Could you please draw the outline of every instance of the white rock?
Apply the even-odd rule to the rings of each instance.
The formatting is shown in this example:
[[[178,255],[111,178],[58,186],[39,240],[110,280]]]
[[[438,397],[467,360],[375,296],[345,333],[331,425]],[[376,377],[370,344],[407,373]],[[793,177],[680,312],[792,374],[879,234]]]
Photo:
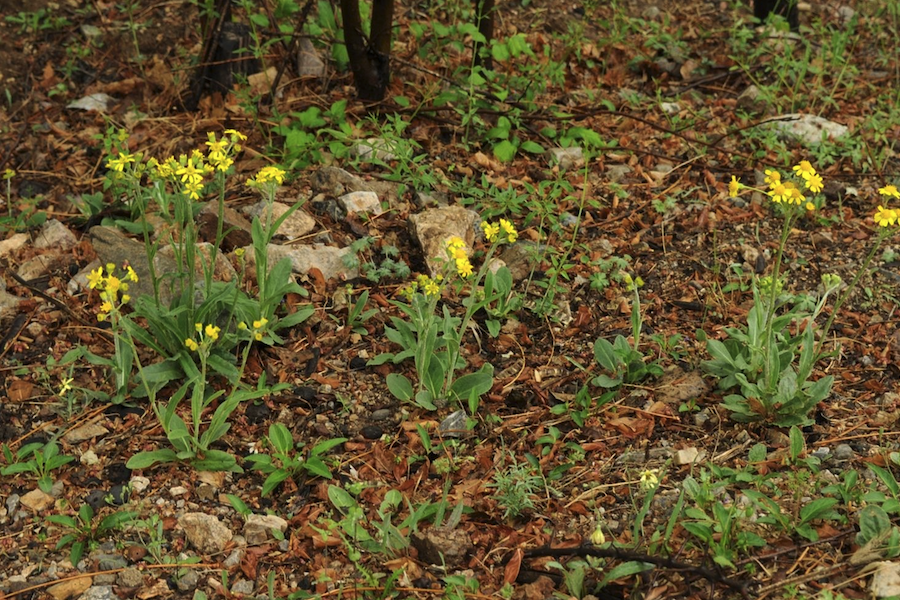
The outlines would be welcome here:
[[[680,112],[681,108],[679,104],[674,102],[660,102],[660,108],[668,115],[674,115]]]
[[[67,580],[51,586],[47,589],[47,593],[52,596],[55,600],[66,600],[80,596],[91,586],[92,578],[87,576]]]
[[[88,111],[95,111],[102,112],[106,111],[110,102],[114,101],[114,98],[107,94],[103,93],[94,93],[86,96],[67,105],[68,109],[76,109]]]
[[[347,213],[366,213],[377,216],[383,213],[379,198],[376,193],[369,191],[358,191],[345,194],[338,198],[338,202]]]
[[[287,528],[288,522],[284,519],[275,515],[260,515],[252,514],[247,516],[243,531],[243,534],[246,539],[248,545],[259,545],[266,542],[272,530],[276,529],[283,533]]]
[[[552,148],[547,151],[554,162],[559,165],[560,169],[565,170],[580,167],[584,165],[583,151],[580,145],[566,148]]]
[[[314,229],[316,225],[315,220],[301,209],[297,209],[281,224],[276,233],[278,235],[283,236],[289,240],[295,240],[305,235]],[[265,226],[268,221],[268,205],[267,201],[262,201],[245,210],[250,217],[259,217],[261,222]],[[271,209],[272,221],[276,220],[292,208],[287,205],[279,202],[274,202]]]
[[[47,509],[53,505],[55,500],[51,495],[47,494],[40,489],[36,489],[23,495],[20,500],[21,505],[31,510],[36,513],[39,513]]]
[[[141,493],[149,487],[150,482],[149,478],[141,476],[132,476],[130,480],[130,484],[134,492]]]
[[[350,149],[350,154],[364,160],[370,160],[374,159],[387,162],[397,159],[390,143],[380,138],[369,138],[358,143]]]
[[[353,278],[358,276],[358,268],[348,268],[344,262],[344,257],[352,256],[351,248],[337,248],[321,244],[307,245],[297,245],[289,247],[270,244],[268,250],[269,268],[273,267],[284,258],[289,258],[294,273],[306,274],[313,268],[319,269],[325,279]],[[252,247],[247,247],[247,254],[252,256]]]
[[[176,497],[185,495],[188,491],[186,487],[182,486],[175,486],[170,488],[169,492],[171,496]]]
[[[70,444],[76,444],[84,441],[105,435],[110,432],[103,426],[96,423],[88,423],[69,431],[63,436],[63,440]]]
[[[889,561],[882,561],[871,564],[867,567],[874,568],[874,572],[870,586],[870,591],[876,598],[894,597],[900,595],[900,564]]]
[[[0,242],[0,257],[3,257],[22,248],[29,240],[29,236],[23,233],[19,233],[13,235],[6,239]]]
[[[686,465],[695,462],[699,456],[699,450],[695,447],[691,447],[676,451],[674,457],[674,465]]]
[[[206,554],[215,554],[221,552],[234,535],[231,530],[223,524],[214,516],[203,513],[186,513],[179,519],[179,523],[184,530],[188,541],[200,552]]]
[[[56,219],[50,219],[44,223],[34,242],[34,247],[38,249],[44,249],[53,247],[65,250],[71,249],[77,244],[77,240],[75,236],[66,226]]]
[[[774,128],[784,137],[795,139],[807,145],[814,145],[822,142],[823,138],[830,139],[835,139],[847,134],[849,129],[845,126],[818,116],[797,113],[780,116],[766,123],[765,126]]]
[[[324,76],[326,67],[313,44],[307,37],[301,37],[297,58],[297,71],[299,77],[320,77]]]
[[[80,463],[87,466],[91,466],[96,464],[99,462],[99,458],[94,450],[90,449],[82,454],[79,459]]]

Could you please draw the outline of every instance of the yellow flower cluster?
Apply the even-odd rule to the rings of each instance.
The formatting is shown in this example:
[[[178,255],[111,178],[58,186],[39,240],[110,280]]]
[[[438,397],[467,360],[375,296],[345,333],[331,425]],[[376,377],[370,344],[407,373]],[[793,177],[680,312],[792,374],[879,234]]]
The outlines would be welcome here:
[[[768,188],[768,194],[774,203],[780,203],[800,205],[807,201],[802,191],[794,181],[783,180],[780,172],[766,169],[764,181]],[[816,194],[822,191],[823,187],[822,177],[816,171],[809,161],[803,160],[791,169],[802,182],[805,189]],[[733,175],[728,185],[728,192],[730,197],[737,197],[740,191],[746,187]],[[808,209],[811,203],[807,203]]]
[[[252,325],[253,327],[252,334],[255,340],[259,341],[263,339],[268,321],[265,317],[260,319],[253,321]],[[249,329],[246,323],[242,321],[238,325],[238,329],[243,331]]]
[[[464,278],[471,276],[473,273],[473,267],[469,260],[465,242],[457,236],[452,236],[447,243],[447,251],[448,255],[455,263],[457,273]]]
[[[219,337],[221,331],[220,327],[210,324],[204,325],[199,322],[195,324],[195,330],[200,336],[200,341],[199,343],[192,338],[185,338],[185,345],[190,351],[194,352],[198,351],[201,347],[207,348],[213,344]]]
[[[124,171],[125,166],[135,162],[135,156],[132,154],[124,153],[120,152],[116,158],[110,158],[107,162],[107,167],[112,170],[121,173]]]
[[[417,291],[421,290],[424,295],[429,296],[438,296],[442,289],[441,284],[443,280],[443,276],[439,274],[432,278],[421,273],[414,282],[400,290],[400,294],[407,298],[408,301],[411,301],[413,296]]]
[[[879,205],[874,215],[874,219],[877,225],[884,227],[892,226],[900,222],[900,210],[888,208]],[[892,185],[886,185],[878,190],[879,194],[888,198],[900,199],[900,192],[896,186]]]
[[[115,274],[116,268],[115,264],[109,262],[105,267],[107,272],[104,276],[104,266],[99,267],[91,272],[87,277],[89,289],[99,289],[101,301],[100,311],[97,316],[98,321],[105,321],[111,313],[130,301],[130,297],[127,293],[129,288],[128,282],[138,282],[138,276],[131,266],[126,264],[124,268],[125,274],[120,278]]]
[[[518,234],[512,223],[506,219],[500,219],[498,223],[492,223],[485,221],[481,222],[480,226],[489,242],[494,243],[501,239],[501,233],[506,243],[513,243],[517,240]]]
[[[283,184],[285,176],[285,171],[279,167],[273,166],[267,166],[260,169],[255,178],[251,178],[247,183],[252,187],[259,187],[273,181],[279,185]]]

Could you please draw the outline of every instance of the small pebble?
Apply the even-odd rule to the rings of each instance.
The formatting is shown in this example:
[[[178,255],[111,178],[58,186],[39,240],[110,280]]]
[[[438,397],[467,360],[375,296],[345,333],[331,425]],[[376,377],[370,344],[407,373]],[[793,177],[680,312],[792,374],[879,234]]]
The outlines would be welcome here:
[[[353,358],[349,361],[349,366],[350,370],[362,370],[366,368],[367,364],[366,360],[357,356]]]
[[[371,415],[371,419],[375,421],[381,421],[389,419],[392,413],[390,409],[379,409],[374,411],[373,411]]]
[[[850,460],[854,458],[855,454],[852,448],[847,444],[840,444],[836,446],[834,453],[834,459],[838,461],[845,461]]]
[[[360,432],[364,438],[370,440],[374,440],[378,439],[382,436],[383,432],[382,428],[376,425],[369,425],[362,428]]]

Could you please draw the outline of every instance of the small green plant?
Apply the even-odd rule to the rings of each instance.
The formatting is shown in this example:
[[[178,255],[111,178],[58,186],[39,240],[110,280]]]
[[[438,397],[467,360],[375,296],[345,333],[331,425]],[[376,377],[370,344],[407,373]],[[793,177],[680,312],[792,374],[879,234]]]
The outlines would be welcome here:
[[[333,478],[331,471],[323,460],[323,456],[332,449],[348,440],[344,438],[335,438],[323,441],[311,448],[305,457],[298,453],[292,435],[286,426],[281,423],[274,423],[269,428],[266,444],[271,450],[271,454],[252,454],[244,459],[252,464],[254,469],[268,475],[262,486],[262,495],[267,496],[286,479],[291,478],[302,472],[327,479]]]
[[[737,422],[765,420],[781,427],[811,423],[810,413],[830,392],[834,377],[826,376],[815,381],[811,379],[813,367],[824,356],[822,348],[836,314],[860,280],[883,241],[895,233],[900,212],[879,206],[874,217],[880,229],[878,238],[851,282],[836,301],[828,320],[816,337],[815,320],[825,306],[828,297],[843,285],[839,276],[823,274],[821,297],[812,311],[804,310],[803,303],[787,308],[783,292],[784,282],[781,276],[782,256],[793,224],[802,211],[815,209],[816,204],[807,201],[800,186],[818,195],[823,187],[822,178],[808,161],[802,161],[793,168],[798,180],[783,180],[780,171],[766,170],[767,193],[783,216],[783,227],[773,266],[772,275],[754,280],[752,287],[754,300],[744,328],[727,328],[728,340],[707,339],[707,350],[713,358],[702,365],[708,372],[719,378],[719,389],[728,390],[738,387],[739,393],[725,396],[723,403]],[[735,198],[746,187],[733,176],[728,193]],[[900,198],[897,188],[889,184],[878,191],[885,197]],[[701,330],[697,337],[706,338]],[[793,334],[792,326],[800,330]]]
[[[478,372],[455,377],[455,371],[466,365],[461,353],[462,338],[472,317],[478,310],[507,301],[508,293],[502,294],[503,286],[494,286],[494,274],[490,276],[491,284],[480,291],[478,286],[486,277],[491,258],[499,243],[512,243],[517,239],[517,233],[513,225],[504,218],[497,223],[482,222],[482,228],[490,245],[480,269],[476,275],[469,260],[465,242],[457,237],[450,238],[447,244],[447,259],[443,263],[443,273],[439,273],[433,278],[423,275],[403,290],[408,302],[393,302],[410,320],[390,317],[395,328],[385,327],[385,335],[404,350],[398,353],[382,353],[368,362],[373,365],[383,364],[390,361],[396,364],[408,358],[413,358],[418,376],[418,390],[414,391],[411,381],[400,373],[390,373],[387,378],[387,385],[394,396],[403,401],[411,401],[428,410],[436,410],[438,403],[442,404],[449,400],[467,402],[473,414],[477,408],[479,397],[490,389],[493,381],[493,367],[486,362]],[[440,316],[436,312],[445,278],[457,278],[457,294],[467,287],[469,294],[462,302],[466,310],[462,319],[453,316],[445,305]]]
[[[74,457],[59,454],[59,448],[56,442],[52,440],[46,443],[40,442],[29,443],[22,447],[14,454],[7,445],[3,445],[2,452],[7,465],[0,470],[0,474],[5,476],[23,473],[30,473],[36,476],[39,489],[48,494],[53,485],[52,471],[73,461]]]
[[[378,309],[365,309],[369,298],[369,292],[367,290],[362,293],[354,304],[349,308],[347,318],[347,327],[353,332],[360,335],[364,335],[368,333],[367,329],[364,327],[364,323],[378,313]]]
[[[510,464],[504,469],[495,471],[492,482],[487,486],[495,490],[493,497],[504,510],[503,518],[507,519],[518,517],[531,512],[535,508],[534,497],[547,486],[544,477],[528,462],[518,462],[514,454],[510,453]]]
[[[134,520],[138,513],[134,511],[116,511],[102,518],[98,523],[94,523],[95,514],[89,504],[83,504],[74,517],[67,515],[51,515],[46,517],[46,521],[66,528],[70,532],[62,536],[56,546],[57,551],[71,544],[69,560],[73,565],[77,565],[86,550],[91,551],[98,545],[100,540]]]

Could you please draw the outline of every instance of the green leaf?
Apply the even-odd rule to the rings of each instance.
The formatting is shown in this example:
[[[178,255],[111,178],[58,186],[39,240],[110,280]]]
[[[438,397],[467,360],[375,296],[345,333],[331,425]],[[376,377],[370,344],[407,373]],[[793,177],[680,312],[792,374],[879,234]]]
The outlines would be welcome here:
[[[880,538],[890,531],[892,524],[890,518],[883,508],[870,504],[862,508],[859,512],[859,532],[856,537],[856,544],[863,546],[873,540]]]
[[[253,513],[251,510],[243,500],[239,497],[233,494],[226,494],[226,497],[232,506],[238,514],[245,516]]]
[[[801,508],[800,513],[801,522],[805,523],[813,520],[825,518],[832,516],[832,509],[839,501],[837,498],[829,497],[818,498],[810,502]]]
[[[802,433],[798,427],[792,426],[789,433],[790,445],[790,453],[792,461],[796,461],[804,451],[805,443]]]
[[[177,462],[177,457],[174,451],[167,449],[141,452],[131,457],[126,463],[126,467],[130,469],[145,469],[150,467],[157,463]]]
[[[539,144],[535,142],[531,141],[525,141],[519,146],[523,151],[528,152],[534,154],[541,154],[545,152],[545,149]]]
[[[504,43],[493,40],[491,50],[491,54],[493,59],[498,62],[503,62],[507,61],[510,57],[509,50]]]
[[[754,463],[762,462],[766,460],[767,452],[767,447],[764,443],[760,443],[753,445],[750,450],[748,456],[749,462]]]
[[[348,438],[333,438],[319,443],[312,448],[310,452],[312,456],[320,456],[332,449],[346,442]]]
[[[517,150],[517,146],[508,140],[503,140],[493,147],[493,153],[496,158],[502,162],[507,163],[512,161],[516,154]]]
[[[275,449],[282,454],[288,454],[294,450],[294,441],[292,435],[288,429],[284,424],[275,422],[269,427],[269,439]]]
[[[309,458],[303,463],[303,467],[307,472],[325,479],[331,479],[333,476],[331,472],[325,464],[320,458],[314,456]]]
[[[207,450],[203,459],[196,459],[191,461],[192,466],[198,470],[212,471],[243,472],[243,470],[237,465],[235,457],[227,452],[216,450]]]
[[[614,349],[613,345],[607,340],[603,338],[599,338],[595,341],[594,348],[594,356],[597,363],[607,371],[616,372],[621,362]]]
[[[402,401],[407,401],[412,399],[414,395],[412,386],[408,378],[402,375],[396,373],[392,373],[387,376],[386,381],[388,388],[395,397]]]
[[[341,487],[333,485],[329,485],[327,493],[330,500],[335,507],[343,512],[346,509],[358,505],[355,499]]]
[[[451,394],[455,394],[457,398],[464,399],[468,399],[473,392],[479,397],[489,391],[493,384],[493,366],[489,363],[485,363],[480,371],[460,377],[453,383],[450,389]]]
[[[291,475],[285,469],[277,469],[267,477],[263,484],[261,492],[262,496],[267,496],[279,485]]]

